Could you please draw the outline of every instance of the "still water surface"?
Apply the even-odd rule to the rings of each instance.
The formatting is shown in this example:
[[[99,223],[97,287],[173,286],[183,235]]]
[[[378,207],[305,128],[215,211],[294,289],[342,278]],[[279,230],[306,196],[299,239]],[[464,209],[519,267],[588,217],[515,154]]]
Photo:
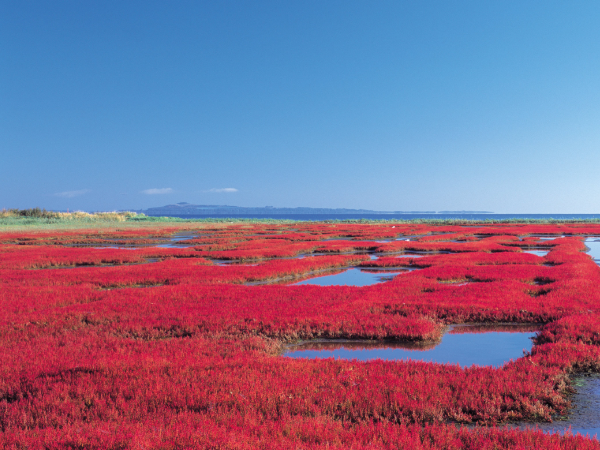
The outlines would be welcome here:
[[[587,238],[585,241],[585,245],[590,249],[588,253],[592,258],[598,262],[600,261],[600,238],[596,237],[592,237],[594,238]]]
[[[533,254],[537,256],[544,257],[549,253],[549,250],[525,250],[522,252]]]
[[[509,361],[523,356],[523,350],[530,351],[532,346],[531,340],[539,326],[510,324],[509,325],[483,326],[460,325],[454,326],[443,337],[441,343],[424,346],[418,344],[363,341],[312,341],[293,346],[283,355],[287,357],[317,359],[330,358],[365,361],[377,359],[390,360],[414,360],[450,364],[458,364],[464,368],[473,365],[498,367]]]
[[[330,275],[325,275],[313,278],[296,283],[293,285],[308,285],[331,286],[337,285],[344,286],[365,286],[391,280],[398,274],[408,272],[407,268],[403,270],[399,269],[395,270],[378,271],[363,269],[352,268],[343,272]]]

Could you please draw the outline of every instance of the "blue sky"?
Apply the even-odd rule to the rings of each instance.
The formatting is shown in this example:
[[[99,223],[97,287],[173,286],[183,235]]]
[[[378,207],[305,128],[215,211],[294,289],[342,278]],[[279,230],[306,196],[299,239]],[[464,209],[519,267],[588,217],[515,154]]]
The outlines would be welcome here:
[[[341,207],[386,210],[486,210],[509,213],[600,213],[600,2],[517,1],[511,2],[451,1],[220,1],[32,1],[0,2],[0,207],[102,210],[145,208],[183,201],[205,204]]]

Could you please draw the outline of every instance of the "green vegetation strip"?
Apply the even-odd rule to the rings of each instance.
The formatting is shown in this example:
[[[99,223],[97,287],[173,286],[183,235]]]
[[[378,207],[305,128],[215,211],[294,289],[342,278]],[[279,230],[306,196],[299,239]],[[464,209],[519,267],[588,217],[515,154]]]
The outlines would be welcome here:
[[[462,225],[481,225],[523,223],[527,224],[594,223],[600,223],[600,219],[591,219],[577,218],[573,219],[535,218],[519,218],[475,220],[471,219],[412,219],[408,220],[396,219],[348,219],[314,220],[255,218],[194,218],[158,217],[130,212],[106,212],[90,213],[82,212],[64,213],[48,211],[38,208],[24,210],[14,209],[0,211],[0,230],[14,230],[22,228],[38,228],[42,229],[69,228],[77,228],[92,225],[96,227],[105,227],[119,225],[137,225],[164,223],[282,223],[308,222],[339,223],[383,224],[391,223],[398,224]]]

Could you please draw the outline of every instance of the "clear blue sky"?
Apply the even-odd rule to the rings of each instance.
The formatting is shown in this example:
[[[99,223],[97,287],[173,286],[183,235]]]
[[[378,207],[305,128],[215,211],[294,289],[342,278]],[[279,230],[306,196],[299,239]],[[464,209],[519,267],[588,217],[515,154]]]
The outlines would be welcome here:
[[[0,207],[103,210],[144,208],[183,201],[205,204],[341,207],[387,210],[423,210],[464,209],[514,213],[600,213],[600,2],[594,1],[251,1],[0,1],[0,8]]]

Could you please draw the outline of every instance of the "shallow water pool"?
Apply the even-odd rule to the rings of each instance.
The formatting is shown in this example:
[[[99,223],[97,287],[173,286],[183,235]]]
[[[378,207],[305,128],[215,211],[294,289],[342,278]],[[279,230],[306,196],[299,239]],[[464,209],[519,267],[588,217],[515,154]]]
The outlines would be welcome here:
[[[389,281],[394,278],[397,274],[408,272],[408,269],[386,270],[384,271],[380,270],[362,269],[352,268],[340,273],[330,274],[320,276],[292,284],[295,285],[308,285],[331,286],[339,285],[342,286],[364,286],[371,285],[382,282]]]
[[[600,238],[596,237],[592,238],[587,238],[585,241],[585,245],[591,249],[587,252],[592,258],[598,262],[600,261]]]
[[[522,252],[526,253],[533,254],[537,256],[544,257],[549,253],[549,250],[525,250]]]
[[[532,347],[532,339],[540,326],[510,324],[489,326],[455,325],[443,337],[440,343],[427,345],[395,342],[357,341],[324,340],[307,342],[290,347],[284,357],[317,359],[330,358],[365,361],[379,359],[396,361],[411,360],[449,364],[458,364],[464,368],[473,365],[498,367],[511,360],[523,356],[523,351],[530,351]]]

